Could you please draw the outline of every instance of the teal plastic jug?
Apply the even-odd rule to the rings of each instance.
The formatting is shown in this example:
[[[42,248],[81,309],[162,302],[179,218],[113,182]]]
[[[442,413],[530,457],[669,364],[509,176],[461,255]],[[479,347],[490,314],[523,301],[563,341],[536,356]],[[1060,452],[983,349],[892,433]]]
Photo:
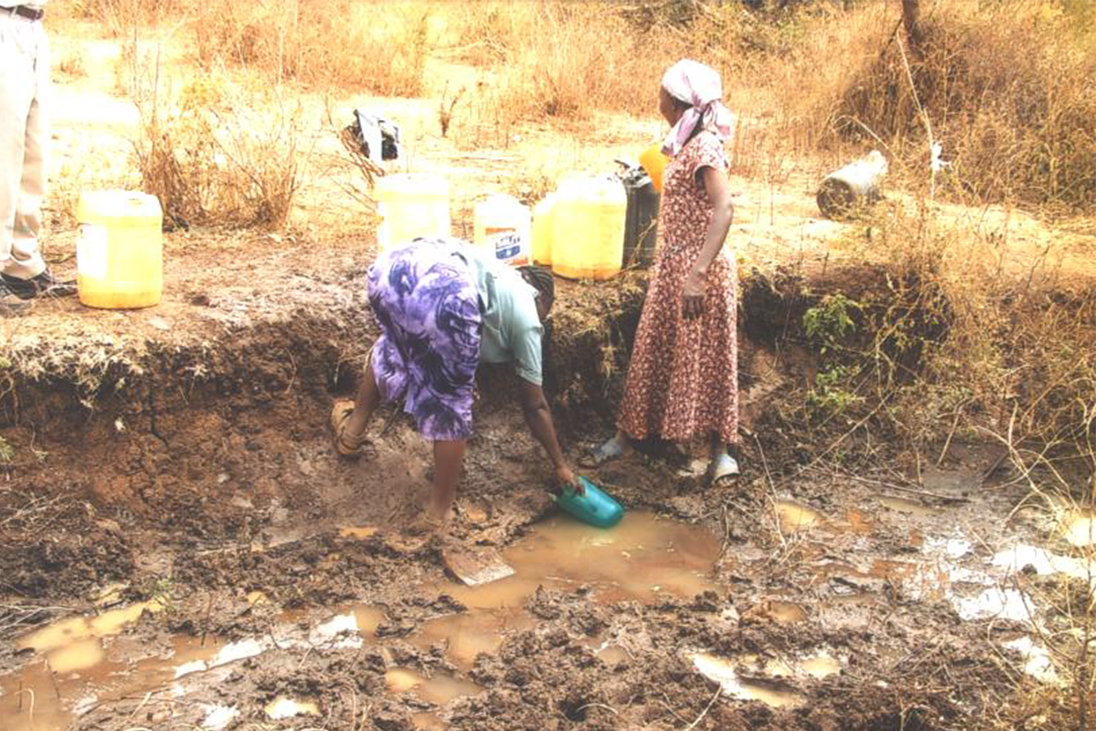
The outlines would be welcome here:
[[[624,511],[621,505],[614,499],[589,480],[579,476],[586,492],[584,496],[566,487],[555,500],[561,509],[582,521],[600,528],[608,528],[617,524],[623,516]]]

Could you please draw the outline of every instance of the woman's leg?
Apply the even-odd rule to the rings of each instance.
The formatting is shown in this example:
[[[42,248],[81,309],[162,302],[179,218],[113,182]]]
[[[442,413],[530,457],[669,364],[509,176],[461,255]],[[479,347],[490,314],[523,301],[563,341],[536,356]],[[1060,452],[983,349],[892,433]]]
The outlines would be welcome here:
[[[345,423],[341,436],[349,445],[361,440],[370,420],[381,400],[380,392],[377,385],[371,358],[370,358],[360,384],[353,411]]]
[[[434,442],[435,472],[432,491],[427,508],[427,517],[431,522],[443,524],[448,522],[455,497],[456,489],[466,451],[467,440],[440,440]]]
[[[369,441],[365,436],[366,430],[373,414],[382,400],[382,396],[372,364],[372,358],[367,363],[366,370],[360,382],[356,398],[352,401],[345,399],[338,400],[334,403],[331,414],[331,422],[337,453],[344,457],[353,458],[363,455],[363,448]]]

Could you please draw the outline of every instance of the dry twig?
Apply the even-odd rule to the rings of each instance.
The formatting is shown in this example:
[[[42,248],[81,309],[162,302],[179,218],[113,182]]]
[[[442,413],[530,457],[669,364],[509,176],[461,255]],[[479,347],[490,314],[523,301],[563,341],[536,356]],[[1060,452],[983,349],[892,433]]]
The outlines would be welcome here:
[[[722,685],[716,691],[712,698],[702,712],[690,725],[686,727],[685,731],[690,731],[698,725],[708,713],[720,696],[722,692]]]

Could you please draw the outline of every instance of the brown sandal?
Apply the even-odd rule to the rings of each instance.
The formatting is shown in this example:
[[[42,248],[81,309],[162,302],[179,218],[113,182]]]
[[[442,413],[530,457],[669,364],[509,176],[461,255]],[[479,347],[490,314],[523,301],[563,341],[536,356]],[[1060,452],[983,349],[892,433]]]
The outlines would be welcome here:
[[[335,402],[331,414],[331,424],[335,447],[338,453],[343,457],[354,458],[360,457],[369,441],[363,434],[356,437],[351,437],[346,434],[346,423],[354,409],[354,402],[349,400],[340,400]]]

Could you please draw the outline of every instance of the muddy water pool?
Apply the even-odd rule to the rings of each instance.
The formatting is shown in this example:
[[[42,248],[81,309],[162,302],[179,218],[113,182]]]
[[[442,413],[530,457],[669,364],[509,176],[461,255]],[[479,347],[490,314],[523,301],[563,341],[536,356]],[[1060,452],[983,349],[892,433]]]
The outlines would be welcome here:
[[[486,689],[469,678],[480,653],[495,654],[508,637],[542,624],[530,608],[540,587],[571,595],[582,586],[584,600],[609,607],[624,601],[656,605],[664,599],[689,599],[709,589],[726,594],[712,573],[722,545],[704,528],[635,511],[616,528],[603,532],[559,515],[536,524],[501,553],[516,573],[505,579],[473,588],[446,581],[405,589],[400,594],[430,599],[447,593],[469,610],[419,619],[404,640],[421,651],[440,649],[455,672],[434,671],[394,660],[378,630],[389,619],[385,605],[343,605],[322,613],[285,612],[270,634],[234,640],[169,637],[170,652],[154,656],[126,631],[144,612],[161,612],[159,604],[147,603],[58,622],[17,640],[27,659],[20,672],[0,678],[0,728],[4,731],[58,731],[97,705],[152,692],[184,693],[188,681],[209,687],[245,659],[286,648],[353,649],[371,645],[380,648],[387,664],[385,682],[390,697],[411,699],[415,728],[445,728],[445,708],[456,699],[480,696]],[[794,552],[805,583],[766,586],[765,578],[783,561],[761,551],[729,558],[759,586],[721,611],[741,613],[741,620],[795,628],[854,626],[896,600],[949,607],[960,620],[1029,620],[1041,608],[1010,579],[1018,574],[1061,575],[1091,582],[1096,574],[1086,545],[1091,518],[1087,513],[1063,521],[1057,544],[1038,547],[1014,538],[989,546],[976,533],[964,531],[961,511],[923,506],[915,500],[876,500],[874,505],[832,510],[789,497],[772,503],[785,551]],[[761,702],[773,708],[798,708],[807,703],[811,685],[843,672],[851,660],[848,647],[817,646],[788,653],[724,656],[704,646],[674,650],[734,702]],[[1001,649],[1020,657],[1016,668],[1044,682],[1057,682],[1053,660],[1036,638],[1017,635],[1001,642]],[[645,661],[642,649],[617,632],[582,639],[592,653],[609,666]],[[323,707],[321,698],[277,696],[253,711],[272,721],[296,718],[304,725]],[[199,726],[212,731],[240,720],[241,708],[210,705]],[[346,541],[372,536],[370,526],[340,531]],[[252,606],[272,601],[261,591],[252,591],[246,599]]]
[[[513,577],[473,588],[447,582],[422,588],[422,595],[450,594],[470,610],[424,621],[407,640],[424,649],[442,642],[448,659],[463,672],[470,670],[478,654],[495,652],[509,634],[536,626],[536,618],[522,606],[540,587],[565,589],[585,585],[598,602],[652,601],[663,595],[687,599],[712,587],[710,574],[721,545],[714,535],[699,527],[636,511],[611,530],[596,529],[560,515],[537,524],[502,554],[515,570]],[[74,617],[48,626],[19,640],[19,646],[32,654],[21,672],[0,678],[0,727],[5,731],[60,731],[76,716],[104,701],[165,688],[200,673],[214,672],[277,647],[316,646],[351,648],[382,642],[375,633],[386,617],[384,607],[367,605],[346,607],[302,631],[301,618],[294,613],[283,614],[283,625],[269,636],[246,638],[235,642],[179,636],[171,639],[172,651],[167,657],[143,657],[141,646],[129,647],[120,635],[145,612],[160,612],[160,605],[145,602],[91,617]],[[394,695],[406,693],[438,706],[484,690],[461,675],[426,675],[413,668],[390,667],[385,684]],[[308,699],[277,697],[263,709],[270,720],[313,715],[316,703]],[[211,708],[203,725],[212,729],[236,718],[227,708]],[[340,530],[345,538],[366,538],[374,532],[367,526]],[[439,727],[437,717],[423,712],[414,718],[420,728]],[[605,659],[624,659],[624,650],[605,648]],[[253,605],[269,600],[260,592],[250,592],[247,600]]]

